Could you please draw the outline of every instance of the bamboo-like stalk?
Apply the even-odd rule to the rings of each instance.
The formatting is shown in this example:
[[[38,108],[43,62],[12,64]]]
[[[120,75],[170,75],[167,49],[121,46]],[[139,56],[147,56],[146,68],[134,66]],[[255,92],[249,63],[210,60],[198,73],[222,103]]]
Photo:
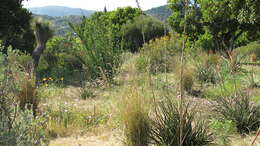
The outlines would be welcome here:
[[[180,80],[180,101],[179,105],[180,117],[180,137],[179,142],[180,146],[182,146],[183,140],[183,136],[182,138],[183,132],[182,125],[183,123],[182,124],[183,115],[183,106],[182,108],[183,102],[183,87],[182,89],[183,83],[183,72],[184,68],[183,70],[184,60],[184,53],[186,41],[186,27],[187,23],[186,25],[187,15],[187,2],[188,4],[187,0],[184,0],[184,21],[183,38],[182,46],[181,57],[181,63]]]

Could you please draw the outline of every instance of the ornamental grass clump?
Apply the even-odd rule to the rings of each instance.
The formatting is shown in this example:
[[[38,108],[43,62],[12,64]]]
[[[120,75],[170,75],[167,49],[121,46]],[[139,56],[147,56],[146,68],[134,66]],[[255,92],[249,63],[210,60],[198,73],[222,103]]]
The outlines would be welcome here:
[[[148,114],[148,111],[144,97],[140,96],[138,92],[133,90],[131,91],[134,91],[130,93],[123,99],[123,103],[124,107],[122,107],[121,116],[122,114],[122,121],[124,126],[123,130],[125,137],[125,141],[126,145],[131,146],[148,146],[149,142],[150,126],[150,122]]]

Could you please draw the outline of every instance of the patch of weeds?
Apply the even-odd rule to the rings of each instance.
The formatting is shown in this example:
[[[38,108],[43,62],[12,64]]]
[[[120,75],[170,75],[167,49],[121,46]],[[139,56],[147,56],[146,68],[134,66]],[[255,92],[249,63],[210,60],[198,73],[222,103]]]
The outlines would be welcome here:
[[[212,128],[214,132],[217,137],[216,141],[217,145],[223,146],[227,146],[230,145],[230,141],[228,135],[235,133],[237,131],[236,126],[231,120],[225,120],[217,119],[213,119],[210,124],[211,130]]]
[[[57,108],[49,107],[48,110],[49,120],[47,129],[50,136],[52,137],[56,137],[61,136],[61,137],[70,136],[74,134],[84,134],[86,131],[99,125],[106,122],[109,119],[106,115],[101,112],[93,110],[93,111],[84,110],[77,107],[77,105],[70,105],[67,103],[63,104],[62,104]]]
[[[219,98],[217,97],[225,96],[223,97],[229,96],[234,94],[242,88],[241,81],[239,80],[233,81],[235,80],[228,80],[230,81],[226,81],[222,84],[218,84],[217,86],[211,86],[206,89],[205,88],[204,94],[203,96],[207,98],[214,99]]]
[[[260,103],[260,95],[255,95],[251,97],[251,100],[255,102],[259,105]]]
[[[95,96],[93,92],[89,89],[84,88],[81,92],[81,96],[80,94],[81,99],[85,100],[88,99],[96,97]]]

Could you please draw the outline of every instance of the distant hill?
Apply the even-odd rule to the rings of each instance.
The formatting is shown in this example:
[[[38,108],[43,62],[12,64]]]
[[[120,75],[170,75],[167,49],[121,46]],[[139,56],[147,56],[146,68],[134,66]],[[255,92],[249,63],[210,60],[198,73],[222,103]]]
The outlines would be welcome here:
[[[48,7],[30,8],[28,9],[33,13],[34,17],[42,18],[43,19],[51,22],[52,29],[53,29],[56,35],[64,35],[69,32],[73,32],[72,31],[68,24],[70,22],[74,24],[81,23],[83,14],[88,17],[89,16],[95,12],[96,11],[92,11],[84,10],[76,8],[72,8],[57,6],[46,6]],[[154,17],[162,21],[166,21],[167,19],[171,14],[171,10],[166,7],[168,6],[161,6],[159,7],[153,8],[146,11],[145,12],[145,13]]]
[[[150,9],[146,11],[145,12],[145,13],[150,15],[162,21],[166,21],[168,17],[172,14],[172,11],[165,5],[166,6],[162,6]]]
[[[68,33],[69,32],[73,32],[71,28],[70,28],[68,23],[78,24],[82,22],[82,18],[83,16],[72,15],[68,16],[58,16],[54,17],[46,15],[38,15],[34,14],[33,16],[37,18],[38,18],[51,22],[51,27],[55,34],[58,35],[64,35]]]
[[[54,17],[57,16],[65,16],[76,15],[83,16],[81,15],[89,16],[95,12],[96,11],[90,10],[86,10],[78,8],[72,8],[60,6],[47,6],[43,7],[38,7],[28,8],[33,14],[40,15],[46,15]]]

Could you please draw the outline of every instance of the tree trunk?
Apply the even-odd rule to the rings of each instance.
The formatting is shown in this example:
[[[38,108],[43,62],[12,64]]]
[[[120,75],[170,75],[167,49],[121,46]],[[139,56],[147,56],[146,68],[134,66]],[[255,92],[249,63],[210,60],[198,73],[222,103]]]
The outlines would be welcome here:
[[[35,35],[37,46],[34,50],[32,54],[33,60],[33,65],[34,71],[38,66],[41,54],[44,52],[46,45],[45,45],[47,41],[51,36],[50,32],[49,32],[48,28],[42,26],[42,24],[38,23],[36,23],[36,28],[34,33]]]
[[[39,63],[40,57],[43,52],[45,48],[45,45],[37,45],[37,46],[34,50],[32,54],[33,62],[33,67],[34,69],[37,68]]]

